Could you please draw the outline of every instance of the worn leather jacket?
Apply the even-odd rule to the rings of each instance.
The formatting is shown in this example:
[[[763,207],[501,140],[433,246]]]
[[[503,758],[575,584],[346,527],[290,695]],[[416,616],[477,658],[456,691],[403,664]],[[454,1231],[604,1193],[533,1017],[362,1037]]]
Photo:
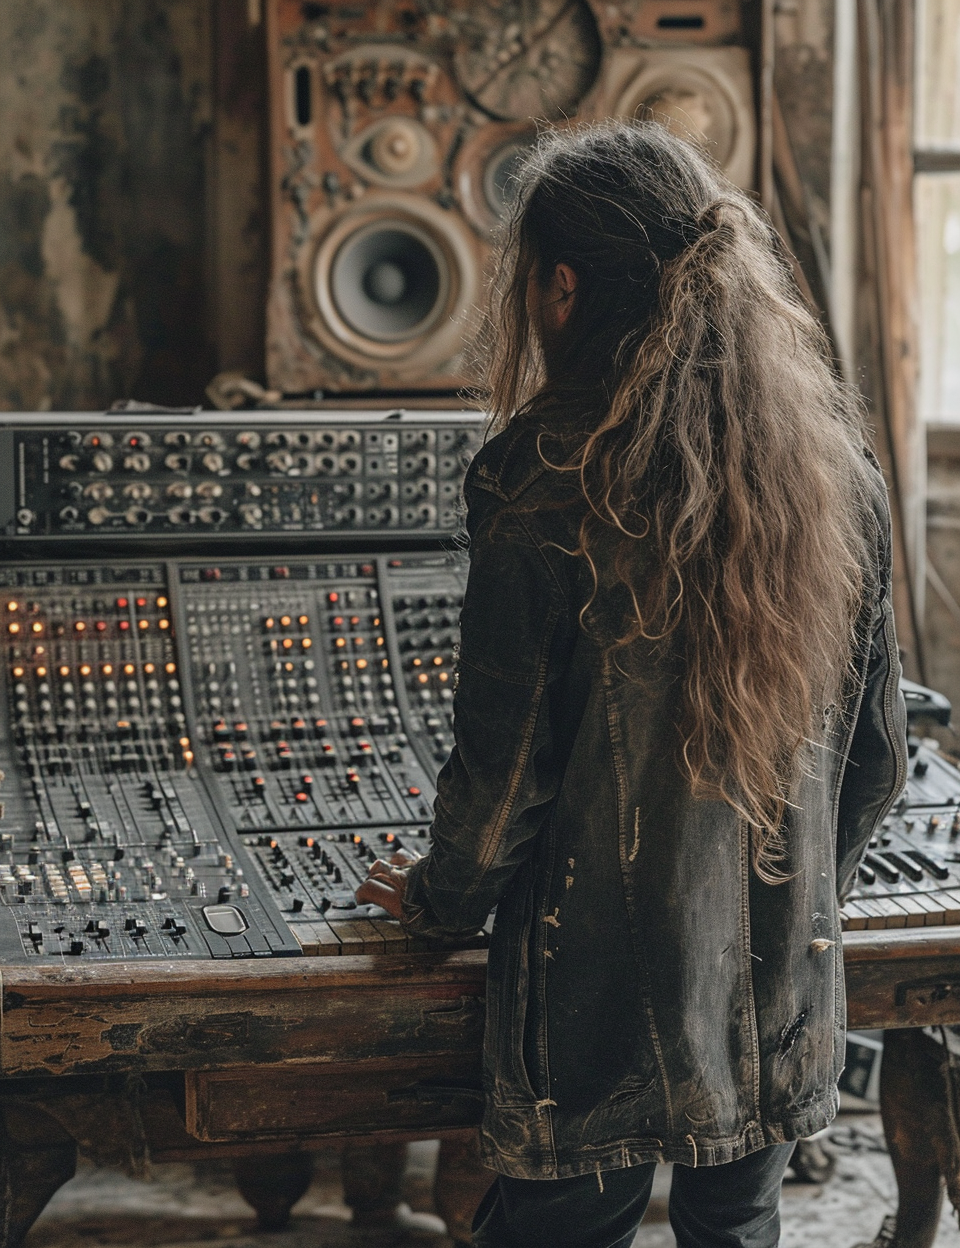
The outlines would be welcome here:
[[[466,482],[471,561],[463,609],[453,753],[440,774],[430,854],[411,869],[403,912],[408,930],[437,937],[476,932],[496,906],[489,960],[484,1075],[486,1106],[482,1135],[485,1160],[493,1169],[519,1178],[558,1178],[661,1160],[692,1165],[726,1163],[767,1145],[810,1135],[830,1122],[844,1053],[845,1004],[838,897],[849,886],[866,843],[906,781],[905,719],[890,594],[889,518],[883,480],[876,470],[876,562],[866,569],[867,597],[857,627],[856,674],[841,705],[827,710],[821,747],[812,749],[786,826],[788,881],[771,887],[752,870],[746,829],[727,803],[694,798],[678,759],[681,682],[675,657],[637,643],[627,672],[578,616],[590,590],[583,559],[572,556],[583,503],[567,475],[548,469],[538,449],[539,424],[534,418],[515,421],[475,457]]]

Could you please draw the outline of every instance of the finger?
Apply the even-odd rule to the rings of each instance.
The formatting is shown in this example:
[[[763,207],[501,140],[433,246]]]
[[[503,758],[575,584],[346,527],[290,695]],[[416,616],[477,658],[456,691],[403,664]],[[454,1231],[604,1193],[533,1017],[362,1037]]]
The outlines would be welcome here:
[[[358,887],[355,895],[358,903],[379,905],[393,917],[399,919],[402,914],[402,898],[396,889],[376,879],[369,878]]]

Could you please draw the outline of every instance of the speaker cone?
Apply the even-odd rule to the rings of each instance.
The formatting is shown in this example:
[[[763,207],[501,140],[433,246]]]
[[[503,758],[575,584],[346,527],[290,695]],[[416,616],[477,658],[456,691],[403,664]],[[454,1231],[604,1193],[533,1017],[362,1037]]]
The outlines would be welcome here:
[[[378,221],[358,230],[343,242],[334,256],[329,277],[330,289],[337,310],[347,325],[359,335],[384,343],[405,341],[423,334],[434,322],[446,304],[449,288],[449,272],[444,256],[429,234],[410,223],[399,221]]]

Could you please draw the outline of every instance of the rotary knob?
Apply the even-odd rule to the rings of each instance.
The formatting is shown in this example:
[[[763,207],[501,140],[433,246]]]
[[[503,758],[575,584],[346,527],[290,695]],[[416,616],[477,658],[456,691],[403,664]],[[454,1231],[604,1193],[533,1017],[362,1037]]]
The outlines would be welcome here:
[[[98,526],[103,524],[109,519],[110,513],[105,507],[98,506],[91,509],[87,514],[88,523]]]
[[[92,455],[91,462],[94,471],[105,473],[112,471],[113,467],[113,457],[103,450],[98,450]]]
[[[59,466],[61,470],[72,473],[77,472],[79,465],[79,456],[75,454],[62,455],[59,461]]]
[[[240,506],[239,510],[243,523],[250,525],[255,525],[260,523],[263,518],[263,513],[262,508],[254,504],[245,503]]]
[[[287,451],[277,451],[267,455],[266,461],[268,467],[271,471],[287,473],[294,465],[294,457]]]
[[[224,460],[223,455],[216,451],[209,451],[203,455],[201,462],[204,469],[209,472],[214,473],[218,473],[224,468]]]
[[[369,158],[372,165],[384,175],[400,177],[409,173],[416,168],[422,153],[422,139],[416,127],[404,119],[396,118],[383,126],[370,142],[369,149]]]
[[[150,459],[149,455],[141,451],[137,451],[125,456],[123,462],[124,469],[128,471],[142,473],[149,471],[150,467]]]

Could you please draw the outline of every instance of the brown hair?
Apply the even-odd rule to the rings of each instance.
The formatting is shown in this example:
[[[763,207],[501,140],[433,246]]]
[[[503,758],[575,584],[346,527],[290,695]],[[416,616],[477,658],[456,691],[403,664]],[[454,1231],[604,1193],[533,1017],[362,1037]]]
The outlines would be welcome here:
[[[597,591],[599,539],[614,540],[613,577],[629,592],[630,616],[615,646],[675,634],[684,665],[683,762],[696,796],[725,799],[751,825],[754,868],[769,883],[782,878],[784,816],[800,775],[805,742],[822,743],[825,706],[837,697],[849,667],[866,570],[875,563],[874,472],[865,458],[861,407],[831,368],[826,335],[799,295],[775,232],[752,200],[725,181],[700,151],[655,123],[607,124],[543,137],[522,172],[487,329],[487,384],[495,429],[526,409],[571,408],[586,414],[578,449],[562,467],[578,474],[587,503],[576,553],[588,560]],[[543,289],[561,261],[578,275],[574,307],[562,337],[563,357],[547,376],[525,305],[531,273]],[[658,576],[639,572],[641,550],[653,550]]]

